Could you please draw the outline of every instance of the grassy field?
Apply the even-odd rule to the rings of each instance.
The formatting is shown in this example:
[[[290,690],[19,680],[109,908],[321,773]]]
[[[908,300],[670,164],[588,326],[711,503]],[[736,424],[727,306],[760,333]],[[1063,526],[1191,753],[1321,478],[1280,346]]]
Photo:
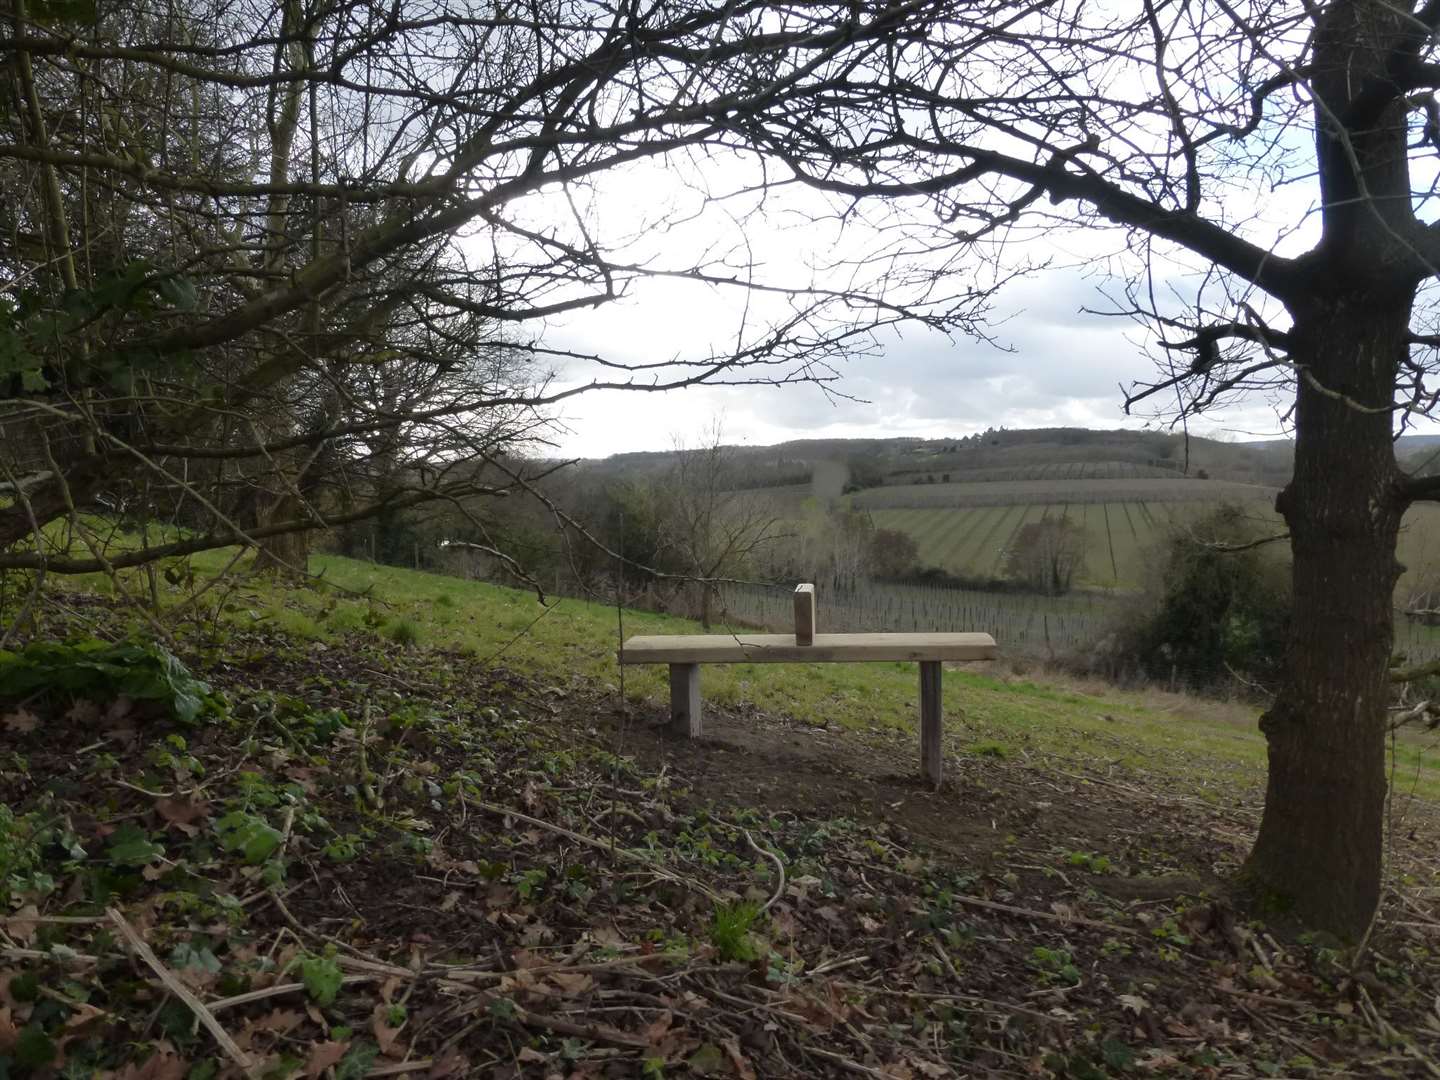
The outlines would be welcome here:
[[[929,482],[973,481],[988,482],[1051,480],[1181,479],[1179,470],[1122,461],[1056,461],[1042,463],[985,468],[947,469],[944,465],[907,468],[891,472],[887,478],[889,483],[902,484],[909,482],[926,483],[926,477],[934,477]]]
[[[1412,1043],[1434,1051],[1433,806],[1440,784],[1415,743],[1398,755],[1384,912],[1365,968],[1338,940],[1290,936],[1274,897],[1232,916],[1226,880],[1241,863],[1258,817],[1262,750],[1251,709],[958,669],[947,675],[947,783],[939,792],[915,782],[915,670],[901,665],[707,668],[708,699],[757,703],[829,728],[813,735],[778,715],[711,707],[710,739],[689,744],[658,731],[666,712],[660,672],[619,679],[611,654],[621,629],[690,630],[692,625],[569,600],[544,609],[527,593],[324,557],[321,584],[226,578],[201,595],[159,578],[159,611],[96,603],[51,585],[47,632],[169,624],[177,651],[230,702],[196,724],[162,708],[77,709],[65,694],[35,695],[8,718],[0,793],[9,991],[0,1075],[130,1077],[466,1075],[522,1075],[737,1076],[1292,1077],[1407,1075]],[[1367,1019],[1338,986],[1346,978],[1374,990]],[[148,574],[118,582],[152,596]]]
[[[1275,490],[1254,485],[1179,477],[1153,478],[1069,479],[1058,475],[1048,479],[902,484],[867,489],[852,496],[852,506],[869,510],[968,507],[1064,502],[1191,502],[1214,503],[1222,500],[1273,503]]]
[[[1130,589],[1143,584],[1148,552],[1162,542],[1172,528],[1198,519],[1210,505],[1196,502],[1150,502],[1121,500],[1097,502],[1077,502],[1058,500],[976,507],[885,509],[871,511],[877,527],[902,531],[916,539],[921,565],[937,567],[957,575],[982,578],[1003,576],[1005,555],[1018,531],[1024,524],[1048,518],[1065,518],[1082,527],[1086,538],[1086,558],[1078,583],[1094,587]],[[1273,515],[1256,505],[1256,520],[1268,529],[1276,526]]]
[[[415,644],[457,651],[484,665],[502,664],[565,688],[575,679],[595,680],[619,695],[623,677],[614,657],[621,633],[683,633],[700,629],[686,620],[564,598],[542,607],[532,593],[330,556],[317,556],[310,567],[322,580],[311,588],[286,588],[250,578],[208,592],[209,617],[193,606],[174,609],[167,618],[216,619],[238,625],[271,624],[303,638],[334,645],[350,634],[378,635],[402,648]],[[1075,683],[1051,684],[1013,673],[1005,663],[947,674],[944,687],[949,751],[1030,760],[1050,768],[1098,769],[1113,777],[1156,775],[1205,799],[1222,800],[1237,789],[1253,790],[1263,779],[1265,752],[1253,709]],[[706,667],[703,679],[705,700],[719,704],[749,704],[811,724],[857,731],[891,732],[913,730],[917,708],[917,680],[914,665],[887,663],[858,665],[742,665]],[[1440,797],[1440,772],[1427,742],[1402,741],[1395,761],[1406,788],[1429,798]],[[623,683],[625,698],[658,707],[668,693],[664,668],[625,668]],[[200,561],[213,572],[225,564],[224,556],[213,554]],[[179,590],[161,590],[171,604],[181,601]]]
[[[1012,491],[993,491],[988,504],[975,504],[974,485],[920,485],[926,505],[870,509],[877,527],[902,531],[917,540],[920,564],[971,577],[1001,576],[1004,554],[1022,524],[1047,517],[1065,517],[1084,528],[1087,554],[1078,582],[1087,587],[1129,589],[1143,586],[1151,555],[1174,529],[1193,523],[1217,504],[1210,500],[1139,497],[1118,498],[1089,496],[1103,493],[1092,485],[1074,485],[1078,492],[1068,498],[1049,485],[1026,490],[1018,485],[984,485]],[[1400,540],[1399,556],[1406,569],[1396,601],[1403,607],[1405,594],[1427,579],[1440,581],[1440,506],[1420,503],[1408,512]],[[1260,533],[1283,532],[1283,522],[1268,502],[1252,497],[1242,503]],[[956,505],[941,505],[950,488],[955,488]],[[1117,481],[1116,491],[1128,485]]]

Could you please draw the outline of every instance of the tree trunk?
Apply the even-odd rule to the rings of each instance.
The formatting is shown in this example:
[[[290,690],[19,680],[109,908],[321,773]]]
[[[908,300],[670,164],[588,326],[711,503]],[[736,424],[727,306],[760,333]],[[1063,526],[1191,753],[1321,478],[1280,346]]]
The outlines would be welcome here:
[[[1365,931],[1380,901],[1386,782],[1385,733],[1394,585],[1402,568],[1396,562],[1396,540],[1404,508],[1393,450],[1390,402],[1398,359],[1405,357],[1410,298],[1372,294],[1326,298],[1312,318],[1297,315],[1292,352],[1298,371],[1295,473],[1276,503],[1289,524],[1293,557],[1293,608],[1291,638],[1281,690],[1260,723],[1268,741],[1269,773],[1264,817],[1243,875],[1263,905],[1292,914],[1307,925],[1354,939]]]
[[[309,531],[302,530],[271,536],[260,541],[254,565],[255,572],[294,576],[306,573],[308,569]],[[260,516],[258,524],[263,526],[272,522],[292,519],[300,516],[300,505],[292,495],[285,495],[274,501]]]

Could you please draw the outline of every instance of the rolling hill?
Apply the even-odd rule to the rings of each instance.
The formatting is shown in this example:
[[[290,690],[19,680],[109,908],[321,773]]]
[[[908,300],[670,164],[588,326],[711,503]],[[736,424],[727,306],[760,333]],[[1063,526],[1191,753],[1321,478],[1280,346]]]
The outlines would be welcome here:
[[[1294,449],[1287,440],[1241,443],[1149,431],[1054,428],[992,431],[950,439],[797,440],[770,446],[728,447],[745,489],[765,493],[785,513],[798,515],[806,505],[846,506],[869,513],[878,527],[903,531],[916,540],[921,564],[969,578],[999,577],[1011,538],[1027,523],[1056,516],[1073,520],[1085,530],[1086,556],[1079,584],[1090,589],[1127,590],[1142,585],[1150,554],[1171,530],[1193,522],[1223,502],[1242,505],[1263,532],[1282,532],[1283,523],[1273,508],[1277,491],[1290,479]],[[1422,505],[1409,512],[1399,554],[1407,569],[1399,588],[1399,600],[1428,581],[1440,581],[1440,506]],[[585,465],[596,479],[656,477],[673,462],[675,451],[620,455]],[[1437,437],[1420,435],[1398,439],[1397,454],[1408,467],[1433,469]]]

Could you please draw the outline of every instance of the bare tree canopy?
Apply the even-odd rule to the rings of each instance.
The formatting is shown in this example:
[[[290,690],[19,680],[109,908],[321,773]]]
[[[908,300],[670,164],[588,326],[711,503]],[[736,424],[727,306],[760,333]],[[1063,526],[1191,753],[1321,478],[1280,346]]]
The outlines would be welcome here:
[[[1432,296],[1440,249],[1435,186],[1440,132],[1440,66],[1434,59],[1440,4],[1328,0],[1313,3],[1137,0],[1121,5],[1019,0],[983,6],[952,5],[897,44],[883,65],[855,68],[838,105],[799,126],[748,129],[799,181],[858,205],[883,195],[908,227],[905,244],[941,273],[1028,256],[1020,240],[1062,227],[1076,230],[1081,259],[1114,272],[1124,296],[1110,313],[1142,322],[1160,362],[1160,376],[1127,392],[1127,401],[1184,418],[1254,391],[1270,394],[1296,435],[1295,472],[1277,502],[1289,525],[1294,559],[1293,629],[1282,692],[1261,723],[1269,742],[1270,778],[1263,827],[1245,870],[1253,891],[1322,927],[1358,937],[1369,925],[1380,895],[1385,791],[1384,739],[1397,531],[1407,505],[1440,495],[1440,479],[1408,477],[1397,465],[1391,438],[1411,417],[1433,411],[1439,338]]]
[[[659,390],[696,385],[830,381],[839,360],[872,349],[877,327],[914,318],[941,328],[968,328],[983,308],[985,289],[916,277],[906,289],[893,268],[840,281],[769,281],[729,243],[637,265],[594,213],[590,187],[605,175],[646,160],[731,156],[748,146],[744,117],[806,109],[845,79],[841,56],[882,54],[897,31],[893,12],[826,5],[672,3],[645,7],[545,2],[514,10],[453,0],[397,5],[361,0],[60,3],[14,3],[0,48],[10,59],[0,152],[0,366],[6,505],[0,505],[0,568],[87,573],[242,541],[263,542],[432,500],[513,490],[505,475],[480,467],[542,427],[548,405],[599,388]],[[627,362],[548,350],[536,329],[548,318],[617,300],[636,279],[659,274],[726,288],[767,290],[779,315],[740,326],[726,347]],[[44,526],[97,504],[173,524],[184,532],[120,553],[62,551]]]
[[[0,361],[11,378],[6,431],[23,430],[28,456],[5,454],[13,503],[0,509],[0,567],[97,568],[105,559],[47,552],[42,526],[129,482],[184,506],[185,537],[113,559],[114,564],[263,536],[486,486],[472,464],[558,398],[592,387],[825,379],[835,358],[869,347],[876,326],[911,319],[942,328],[970,327],[991,282],[1036,257],[1018,241],[1063,227],[1083,229],[1079,258],[1128,282],[1114,313],[1147,325],[1162,372],[1128,399],[1188,416],[1254,390],[1275,395],[1296,434],[1295,475],[1280,497],[1294,552],[1294,627],[1282,692],[1262,723],[1271,747],[1267,811],[1246,873],[1254,888],[1319,926],[1359,936],[1378,906],[1385,796],[1384,741],[1397,529],[1408,504],[1440,495],[1440,479],[1406,477],[1392,453],[1396,421],[1431,408],[1440,334],[1428,296],[1440,252],[1433,212],[1440,67],[1433,58],[1440,6],[1361,0],[1084,3],[1080,0],[860,3],[534,4],[522,10],[442,0],[392,6],[365,0],[259,0],[245,5],[106,4],[84,25],[54,20],[61,4],[12,8],[7,142],[0,147],[8,301],[0,327]],[[807,188],[823,194],[815,216],[869,225],[863,250],[838,249],[824,276],[777,286],[728,249],[644,267],[608,249],[573,192],[635,161],[665,158],[690,164],[754,154],[760,192]],[[786,313],[713,354],[620,366],[601,356],[597,378],[545,383],[546,352],[523,329],[546,316],[610,301],[647,272],[770,291]],[[400,469],[387,437],[403,423],[429,425],[466,445]],[[437,401],[395,403],[416,381],[382,374],[397,360],[437,376]],[[575,215],[538,219],[522,209],[547,192]]]

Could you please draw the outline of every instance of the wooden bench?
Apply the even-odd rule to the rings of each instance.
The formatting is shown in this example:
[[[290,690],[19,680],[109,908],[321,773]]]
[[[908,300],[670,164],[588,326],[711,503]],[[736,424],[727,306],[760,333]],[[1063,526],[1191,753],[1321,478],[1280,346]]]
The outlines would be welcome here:
[[[619,654],[620,664],[669,664],[672,727],[692,739],[702,735],[700,665],[720,663],[813,663],[911,661],[919,663],[921,756],[922,775],[937,787],[942,780],[942,664],[947,661],[993,660],[998,655],[995,640],[986,633],[875,633],[817,634],[813,585],[803,584],[795,592],[796,634],[732,634],[635,636],[624,642]]]

